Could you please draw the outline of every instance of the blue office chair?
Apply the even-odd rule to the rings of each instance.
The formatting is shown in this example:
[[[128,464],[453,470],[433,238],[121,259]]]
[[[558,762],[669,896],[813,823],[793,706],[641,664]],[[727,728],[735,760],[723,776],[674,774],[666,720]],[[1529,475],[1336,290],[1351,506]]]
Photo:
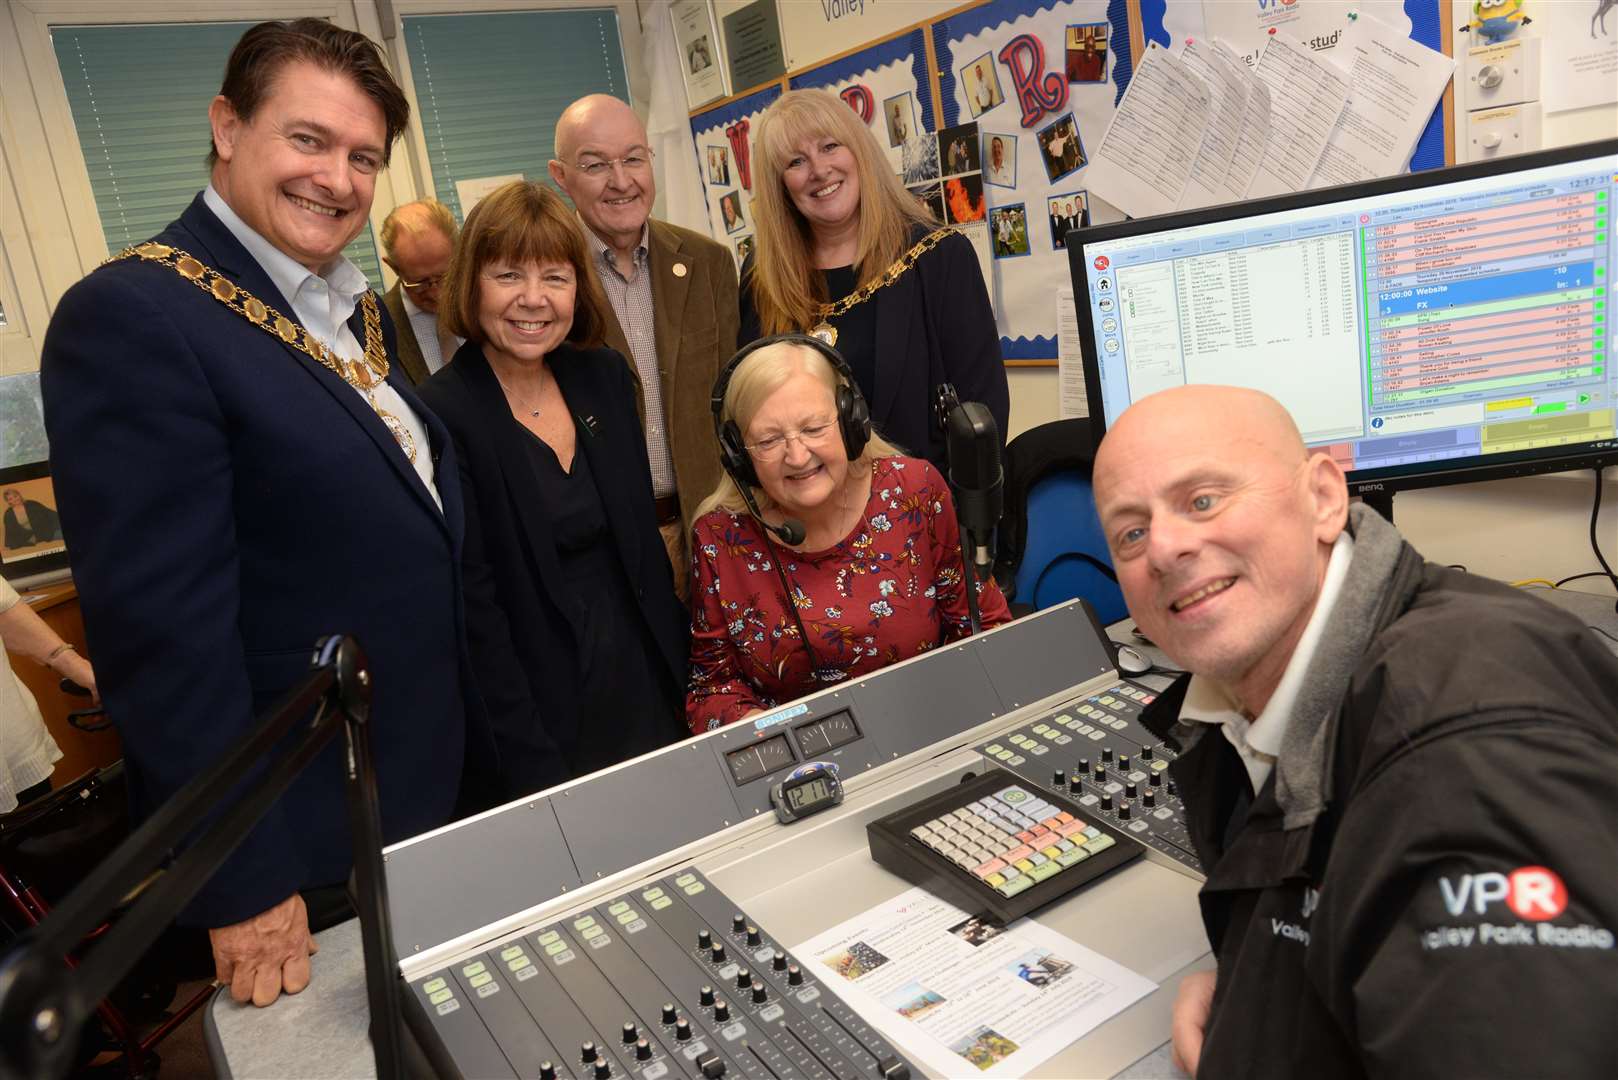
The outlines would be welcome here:
[[[1069,419],[1045,424],[1020,434],[1007,446],[1005,462],[1005,509],[997,535],[996,577],[1018,613],[1040,610],[1079,596],[1090,602],[1104,626],[1128,616],[1095,511],[1091,483],[1094,449],[1088,419]]]

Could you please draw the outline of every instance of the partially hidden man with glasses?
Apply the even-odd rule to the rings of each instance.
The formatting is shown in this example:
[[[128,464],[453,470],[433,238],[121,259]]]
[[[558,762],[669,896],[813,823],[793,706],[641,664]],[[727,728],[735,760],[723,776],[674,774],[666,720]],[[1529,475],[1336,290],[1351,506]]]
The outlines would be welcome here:
[[[380,235],[383,261],[399,276],[397,282],[382,296],[397,331],[397,360],[412,384],[417,386],[451,359],[464,340],[441,326],[438,319],[439,294],[454,248],[457,230],[451,210],[436,199],[422,199],[397,206],[384,220]]]
[[[584,225],[592,266],[610,302],[604,337],[607,345],[629,359],[637,381],[659,524],[674,569],[677,593],[684,599],[689,561],[684,536],[697,502],[719,482],[720,468],[714,454],[708,396],[722,362],[735,351],[739,320],[736,264],[726,249],[706,236],[650,217],[656,193],[652,151],[644,126],[628,104],[607,95],[590,95],[572,103],[559,118],[555,131],[556,158],[549,163],[550,174],[571,199]]]

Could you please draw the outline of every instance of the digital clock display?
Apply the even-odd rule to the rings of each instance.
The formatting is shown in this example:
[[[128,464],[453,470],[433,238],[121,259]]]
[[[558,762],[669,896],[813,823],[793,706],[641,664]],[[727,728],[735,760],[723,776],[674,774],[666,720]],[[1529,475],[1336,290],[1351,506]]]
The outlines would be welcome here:
[[[816,775],[807,782],[794,787],[787,787],[783,793],[792,810],[797,813],[801,813],[833,798],[833,794],[830,784],[823,775]]]
[[[739,785],[751,782],[778,770],[793,765],[795,761],[786,733],[782,732],[742,748],[728,752],[725,757],[735,783]]]
[[[849,713],[845,710],[804,724],[795,729],[799,745],[806,757],[812,757],[859,739],[862,735]]]

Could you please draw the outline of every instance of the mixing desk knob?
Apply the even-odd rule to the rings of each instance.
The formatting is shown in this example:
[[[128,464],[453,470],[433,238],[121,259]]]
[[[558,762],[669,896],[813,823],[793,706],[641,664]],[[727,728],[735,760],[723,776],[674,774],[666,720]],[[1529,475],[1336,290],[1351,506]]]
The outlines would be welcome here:
[[[622,1031],[622,1041],[626,1044],[634,1044],[639,1037],[637,1025],[632,1021],[627,1021],[623,1024]]]
[[[1103,793],[1101,800],[1101,806],[1103,810],[1112,810],[1114,803],[1113,797],[1111,793]]]
[[[1106,770],[1105,765],[1099,761],[1095,763],[1093,773],[1094,779],[1098,782],[1104,782],[1106,778]]]
[[[599,1055],[598,1049],[596,1045],[593,1041],[585,1041],[581,1047],[581,1059],[585,1064],[589,1064],[596,1060]]]
[[[762,1004],[768,1000],[768,991],[766,986],[761,980],[754,980],[751,985],[752,1001],[756,1004]]]
[[[1111,763],[1115,755],[1111,747],[1104,747],[1102,750],[1102,755],[1101,759],[1103,763]]]
[[[736,977],[736,987],[743,989],[748,988],[752,982],[752,974],[747,968],[739,968]]]
[[[726,961],[726,950],[723,942],[715,942],[712,946],[710,952],[710,956],[713,963],[717,965],[722,964]]]
[[[775,971],[785,971],[787,967],[787,956],[783,951],[777,950],[773,953],[772,966]]]
[[[756,947],[760,945],[762,940],[760,931],[758,927],[753,925],[746,926],[746,938],[747,944],[751,947]]]
[[[1136,782],[1131,781],[1125,784],[1126,797],[1133,798],[1137,797],[1138,791]]]
[[[1146,745],[1140,752],[1140,757],[1142,761],[1149,761],[1153,760],[1154,754],[1152,747]]]
[[[709,985],[704,985],[700,988],[699,995],[699,1001],[702,1006],[711,1006],[715,1000],[715,993],[713,987]]]
[[[710,930],[704,929],[699,932],[697,939],[697,947],[699,951],[708,951],[712,945]]]
[[[607,1059],[598,1056],[593,1063],[593,1076],[598,1080],[608,1080],[612,1075],[611,1066]]]
[[[1068,789],[1071,794],[1078,794],[1082,792],[1082,778],[1080,773],[1075,771],[1070,778],[1068,782]]]
[[[1160,771],[1155,771],[1151,774],[1150,783],[1152,787],[1161,787],[1163,783],[1163,773]]]
[[[795,986],[803,983],[803,974],[801,969],[796,963],[788,966],[788,984]]]
[[[675,1004],[671,1003],[664,1003],[661,1010],[661,1020],[662,1024],[667,1025],[675,1023],[677,1017]]]
[[[1131,804],[1127,799],[1122,801],[1118,809],[1118,816],[1120,820],[1129,820],[1131,816]]]
[[[538,1074],[539,1080],[557,1080],[557,1072],[554,1064],[548,1060],[541,1063]]]
[[[730,1015],[727,1002],[722,999],[715,1001],[713,1008],[713,1016],[715,1021],[722,1023],[728,1020]]]
[[[1058,789],[1064,787],[1066,783],[1066,775],[1064,770],[1055,770],[1053,777],[1053,786]]]
[[[675,1028],[675,1037],[677,1041],[682,1042],[689,1041],[692,1037],[692,1029],[689,1021],[685,1017],[681,1017],[676,1021]]]
[[[738,934],[743,933],[747,925],[745,916],[741,913],[734,913],[732,919],[732,923],[733,933]]]
[[[649,1040],[643,1037],[637,1040],[635,1047],[635,1055],[637,1060],[642,1061],[649,1060],[653,1054],[652,1048]]]
[[[1074,775],[1081,775],[1088,774],[1090,767],[1090,762],[1088,758],[1080,758],[1074,771]]]
[[[1143,802],[1144,806],[1149,808],[1155,806],[1155,792],[1149,788],[1143,795]]]
[[[1121,755],[1118,759],[1117,767],[1120,772],[1128,772],[1130,769],[1130,758],[1126,755]]]

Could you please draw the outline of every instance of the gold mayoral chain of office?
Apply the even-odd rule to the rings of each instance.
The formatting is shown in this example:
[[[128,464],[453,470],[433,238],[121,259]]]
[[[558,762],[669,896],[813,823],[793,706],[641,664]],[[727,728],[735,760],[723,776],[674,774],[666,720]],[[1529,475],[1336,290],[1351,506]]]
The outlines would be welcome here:
[[[957,231],[952,228],[941,228],[926,235],[907,251],[882,274],[837,302],[819,305],[818,313],[820,321],[807,332],[830,347],[835,347],[838,336],[837,328],[829,324],[829,319],[845,313],[883,288],[894,283],[926,252]]]
[[[389,369],[377,302],[369,290],[360,299],[365,334],[364,353],[362,359],[346,359],[312,336],[306,329],[185,251],[153,241],[127,248],[109,259],[108,263],[132,257],[169,267],[249,322],[316,360],[359,391],[412,463],[416,460],[415,438],[397,415],[381,407],[374,396],[374,389],[386,379]]]

